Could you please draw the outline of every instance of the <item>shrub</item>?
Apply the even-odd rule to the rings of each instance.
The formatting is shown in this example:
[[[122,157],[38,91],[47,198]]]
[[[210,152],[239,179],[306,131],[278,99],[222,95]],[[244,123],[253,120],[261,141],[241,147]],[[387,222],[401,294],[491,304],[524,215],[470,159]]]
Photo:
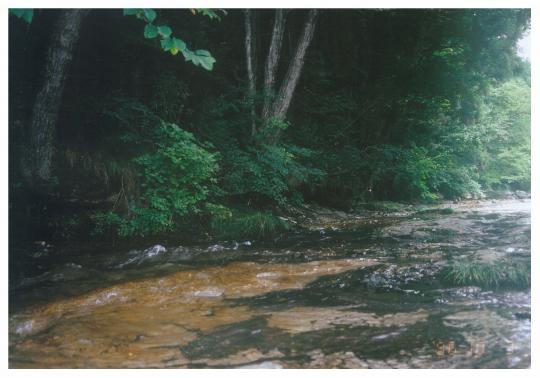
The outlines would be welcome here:
[[[218,170],[217,155],[208,151],[211,146],[200,143],[192,134],[183,130],[176,125],[160,120],[150,132],[136,134],[133,130],[125,136],[124,140],[136,140],[141,143],[141,150],[145,152],[133,158],[132,161],[138,175],[141,197],[131,202],[124,217],[113,212],[96,214],[95,219],[98,231],[102,231],[107,228],[115,228],[120,236],[146,236],[174,230],[177,225],[178,221],[190,213],[197,213],[208,198],[216,181],[215,176]]]
[[[245,89],[238,88],[217,98],[208,99],[205,104],[206,111],[201,115],[197,128],[203,136],[213,144],[221,153],[221,165],[220,186],[227,195],[245,199],[250,203],[257,202],[266,204],[270,202],[281,205],[293,199],[296,203],[300,200],[299,189],[301,185],[308,182],[315,184],[325,173],[313,165],[316,156],[314,150],[283,142],[283,134],[291,126],[288,122],[275,117],[265,121],[257,119],[258,131],[254,137],[251,132],[250,103],[262,104],[263,97],[255,96],[251,98],[245,98]]]
[[[300,185],[309,181],[315,181],[324,175],[321,170],[310,166],[301,162],[311,156],[312,151],[294,145],[261,145],[244,149],[234,148],[223,152],[223,161],[225,173],[223,177],[224,189],[231,195],[254,195],[268,199],[278,204],[284,205]],[[297,195],[293,197],[298,199]]]
[[[441,194],[444,198],[451,199],[457,198],[478,197],[482,197],[482,192],[480,184],[472,178],[473,174],[470,168],[466,167],[456,167],[454,161],[448,161],[441,165],[439,170],[435,171],[430,178],[430,185],[436,192]]]

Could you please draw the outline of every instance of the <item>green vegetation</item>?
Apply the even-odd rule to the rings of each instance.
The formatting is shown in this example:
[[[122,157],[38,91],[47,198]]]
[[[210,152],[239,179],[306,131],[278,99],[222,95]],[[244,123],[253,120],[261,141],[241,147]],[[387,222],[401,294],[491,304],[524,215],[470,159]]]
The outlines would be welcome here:
[[[18,9],[13,8],[9,9],[9,12],[19,18],[23,19],[25,22],[30,23],[32,22],[33,16],[34,14],[33,9],[24,8],[22,9]]]
[[[269,213],[261,212],[230,212],[227,217],[213,217],[211,224],[211,230],[218,236],[223,238],[240,240],[243,239],[266,239],[275,237],[291,228],[290,223]]]
[[[492,262],[461,260],[454,261],[443,273],[445,279],[454,284],[461,285],[476,285],[485,288],[497,289],[498,288],[529,288],[531,280],[531,268],[530,261],[514,261],[507,259],[503,259]]]
[[[210,152],[212,145],[199,143],[192,133],[186,132],[176,125],[162,120],[142,104],[127,100],[107,101],[109,109],[105,111],[107,118],[123,132],[112,138],[113,148],[123,147],[124,157],[137,174],[136,193],[130,193],[122,186],[119,196],[124,196],[128,207],[123,209],[125,216],[119,216],[114,210],[106,213],[98,212],[94,217],[99,233],[111,227],[117,229],[120,236],[145,236],[177,230],[178,221],[189,215],[200,213],[212,194],[219,192],[214,187],[217,181],[216,176],[218,169],[218,154]],[[110,108],[110,104],[117,103],[116,107]]]
[[[151,9],[124,9],[123,14],[126,16],[133,16],[146,22],[144,30],[144,38],[151,39],[158,37],[160,38],[160,44],[163,50],[169,52],[173,55],[177,55],[180,51],[187,62],[191,61],[196,66],[200,66],[207,70],[211,71],[216,61],[207,50],[199,50],[193,51],[187,48],[186,43],[182,40],[172,36],[172,29],[167,25],[155,25],[154,22],[157,15],[155,10]],[[195,14],[200,13],[211,18],[220,18],[213,10],[204,9],[199,12],[195,10],[191,11]]]
[[[93,221],[93,233],[112,233],[125,237],[214,232],[231,238],[275,235],[288,227],[270,214],[282,207],[312,202],[345,210],[362,209],[389,212],[400,211],[413,202],[432,206],[442,199],[482,198],[487,191],[530,190],[530,63],[516,55],[516,44],[530,25],[529,9],[364,10],[314,11],[253,10],[245,11],[142,9],[83,11],[11,9],[10,26],[10,205],[17,219],[26,219],[38,235],[50,235],[51,202],[57,211],[80,211],[81,226]],[[74,36],[62,54],[53,54],[67,31]],[[54,86],[42,85],[41,72],[55,74]],[[189,50],[185,41],[209,50]],[[78,210],[66,203],[85,203]],[[190,65],[178,61],[179,52]]]

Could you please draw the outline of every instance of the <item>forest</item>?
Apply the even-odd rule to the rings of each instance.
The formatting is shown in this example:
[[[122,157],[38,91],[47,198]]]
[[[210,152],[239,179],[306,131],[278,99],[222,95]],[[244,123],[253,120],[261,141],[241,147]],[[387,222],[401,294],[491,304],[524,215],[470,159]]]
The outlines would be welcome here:
[[[125,9],[9,9],[9,334],[9,367],[23,368],[531,368],[531,54],[519,47],[531,37],[531,9],[458,9]]]
[[[12,224],[26,224],[13,231],[28,239],[80,237],[97,233],[125,237],[189,233],[246,227],[250,220],[264,222],[259,228],[279,228],[281,223],[270,215],[285,206],[311,202],[347,211],[374,201],[431,202],[446,199],[480,198],[498,190],[530,190],[530,64],[516,55],[516,43],[529,26],[529,10],[470,9],[434,10],[359,10],[252,10],[94,10],[90,12],[37,10],[31,20],[10,16],[10,203]],[[190,49],[200,49],[205,55],[198,57]],[[60,39],[69,32],[70,40]]]

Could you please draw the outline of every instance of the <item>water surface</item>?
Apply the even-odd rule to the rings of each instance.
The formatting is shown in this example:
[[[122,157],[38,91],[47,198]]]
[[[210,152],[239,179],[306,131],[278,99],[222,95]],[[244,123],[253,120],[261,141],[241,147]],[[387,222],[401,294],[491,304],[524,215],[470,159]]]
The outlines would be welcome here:
[[[474,202],[455,205],[453,214],[430,212],[368,219],[332,212],[319,224],[271,242],[225,241],[219,244],[194,246],[158,245],[129,250],[105,244],[38,246],[26,257],[10,261],[10,367],[33,368],[171,367],[354,368],[525,368],[530,366],[530,290],[487,290],[476,287],[456,287],[441,280],[440,270],[454,258],[530,258],[530,200]]]

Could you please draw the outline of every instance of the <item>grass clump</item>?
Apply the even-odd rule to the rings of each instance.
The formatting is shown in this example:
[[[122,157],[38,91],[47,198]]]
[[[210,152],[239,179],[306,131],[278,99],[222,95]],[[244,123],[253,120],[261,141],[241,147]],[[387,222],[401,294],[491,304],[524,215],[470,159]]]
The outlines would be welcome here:
[[[531,277],[531,270],[530,261],[511,261],[507,259],[502,259],[494,262],[471,261],[459,260],[454,262],[445,270],[444,277],[446,280],[458,285],[475,285],[480,287],[493,289],[502,288],[526,288],[530,287]]]
[[[234,213],[229,217],[218,217],[213,219],[211,223],[211,227],[215,234],[223,238],[236,239],[266,239],[274,237],[281,233],[291,229],[291,224],[288,222],[267,212],[252,212],[250,213]]]

